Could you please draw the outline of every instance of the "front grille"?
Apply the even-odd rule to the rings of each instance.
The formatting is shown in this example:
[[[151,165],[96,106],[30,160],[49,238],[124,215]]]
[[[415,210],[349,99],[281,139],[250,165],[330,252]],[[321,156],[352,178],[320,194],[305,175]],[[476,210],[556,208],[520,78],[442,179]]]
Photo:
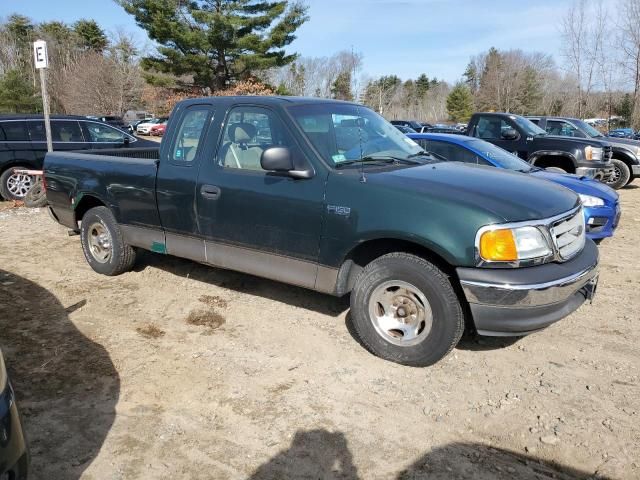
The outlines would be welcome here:
[[[612,147],[610,146],[604,146],[603,149],[603,160],[606,161],[610,161],[612,157]]]
[[[550,229],[552,239],[561,259],[566,260],[570,259],[581,251],[585,244],[585,223],[582,209],[579,209],[577,213],[571,217],[558,221]]]

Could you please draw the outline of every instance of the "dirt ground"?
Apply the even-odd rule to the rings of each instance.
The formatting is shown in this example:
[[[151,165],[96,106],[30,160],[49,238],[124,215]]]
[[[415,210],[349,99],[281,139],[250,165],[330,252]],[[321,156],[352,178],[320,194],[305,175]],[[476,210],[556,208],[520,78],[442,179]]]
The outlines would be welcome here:
[[[274,282],[149,253],[139,259],[135,271],[111,279],[94,273],[85,262],[77,236],[71,237],[43,211],[0,205],[0,344],[5,354],[31,446],[33,479],[309,479],[590,478],[640,478],[640,294],[640,188],[632,186],[622,191],[623,217],[615,238],[601,244],[601,281],[595,301],[545,331],[518,340],[466,339],[443,361],[432,368],[416,369],[385,362],[367,353],[349,333],[348,305],[345,301]]]

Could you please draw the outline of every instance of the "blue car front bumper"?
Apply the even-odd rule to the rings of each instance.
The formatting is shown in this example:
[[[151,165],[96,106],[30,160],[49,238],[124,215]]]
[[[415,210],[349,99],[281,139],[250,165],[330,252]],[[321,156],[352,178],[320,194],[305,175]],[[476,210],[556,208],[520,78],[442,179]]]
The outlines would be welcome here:
[[[584,207],[585,220],[587,231],[587,237],[593,240],[600,240],[612,236],[619,223],[621,212],[620,204],[617,201],[615,204],[607,203],[603,206],[597,207]]]

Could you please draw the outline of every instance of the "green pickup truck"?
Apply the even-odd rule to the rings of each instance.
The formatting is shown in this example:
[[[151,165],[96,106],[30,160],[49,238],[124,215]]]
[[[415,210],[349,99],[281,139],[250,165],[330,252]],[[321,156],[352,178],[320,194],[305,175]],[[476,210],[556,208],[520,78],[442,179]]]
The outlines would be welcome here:
[[[160,149],[121,149],[79,153],[53,152],[45,157],[44,175],[50,211],[55,220],[79,234],[87,262],[98,273],[115,276],[132,268],[138,248],[181,257],[219,267],[248,273],[338,296],[350,295],[353,326],[362,343],[378,356],[406,365],[427,366],[437,362],[455,347],[465,328],[483,335],[524,335],[547,326],[573,312],[594,294],[597,278],[598,250],[586,234],[579,198],[567,189],[526,175],[443,160],[423,150],[372,110],[354,103],[290,97],[221,97],[186,100],[175,106]]]

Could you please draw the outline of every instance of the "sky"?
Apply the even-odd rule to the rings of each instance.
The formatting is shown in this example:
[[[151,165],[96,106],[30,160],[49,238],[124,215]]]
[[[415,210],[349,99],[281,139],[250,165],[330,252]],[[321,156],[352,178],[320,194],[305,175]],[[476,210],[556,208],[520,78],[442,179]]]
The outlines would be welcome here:
[[[421,72],[452,83],[460,79],[471,56],[487,50],[492,46],[501,49],[521,49],[525,51],[539,51],[552,54],[558,63],[562,61],[560,23],[572,0],[321,0],[306,0],[309,10],[310,20],[297,31],[297,39],[288,49],[304,56],[328,56],[340,50],[353,50],[363,54],[363,73],[373,77],[394,73],[403,79],[416,78]],[[108,33],[121,29],[134,33],[141,47],[149,49],[154,48],[145,33],[122,8],[112,0],[0,0],[0,18],[15,12],[28,16],[37,21],[61,20],[70,23],[82,18],[94,18]],[[604,0],[609,4],[615,0]]]

